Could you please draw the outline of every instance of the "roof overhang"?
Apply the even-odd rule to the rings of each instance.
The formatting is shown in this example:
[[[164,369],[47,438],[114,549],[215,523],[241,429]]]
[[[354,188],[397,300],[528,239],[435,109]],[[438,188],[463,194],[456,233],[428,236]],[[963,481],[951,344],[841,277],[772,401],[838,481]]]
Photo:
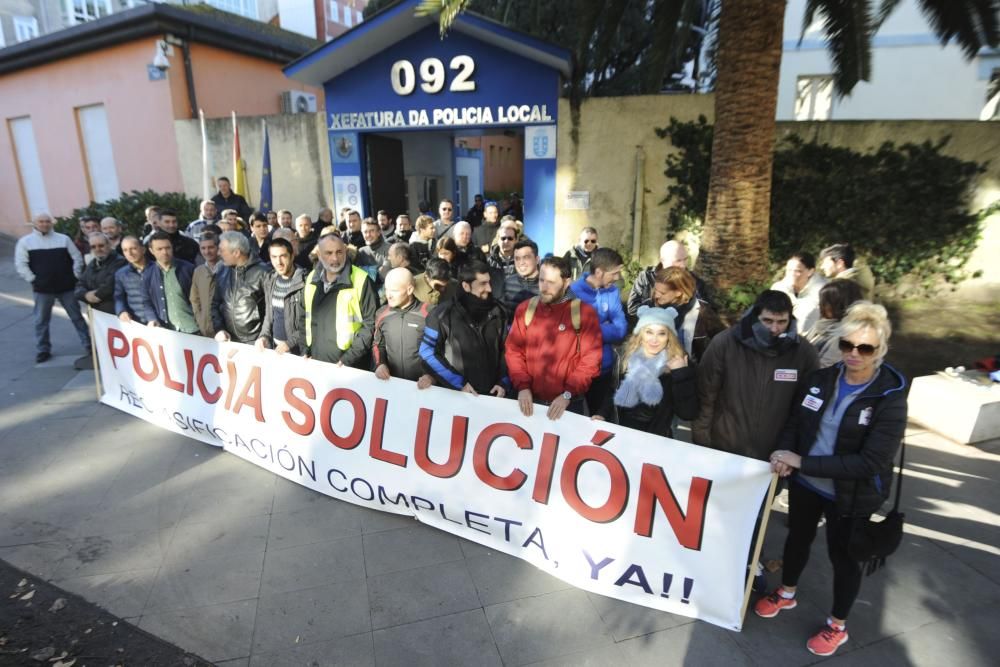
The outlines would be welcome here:
[[[293,79],[312,86],[320,86],[386,49],[401,42],[421,30],[438,24],[436,17],[417,17],[414,10],[421,0],[405,0],[383,10],[347,32],[295,60],[284,68],[285,74]],[[483,16],[464,12],[455,21],[451,29],[503,50],[516,54],[558,71],[565,77],[570,76],[572,55],[568,50],[511,29]]]
[[[267,33],[246,28],[235,21],[229,22],[214,15],[205,15],[159,3],[152,3],[45,35],[28,41],[0,49],[0,75],[115,46],[138,39],[167,34],[172,34],[189,42],[198,42],[229,51],[283,63],[298,57],[309,49],[298,35]]]

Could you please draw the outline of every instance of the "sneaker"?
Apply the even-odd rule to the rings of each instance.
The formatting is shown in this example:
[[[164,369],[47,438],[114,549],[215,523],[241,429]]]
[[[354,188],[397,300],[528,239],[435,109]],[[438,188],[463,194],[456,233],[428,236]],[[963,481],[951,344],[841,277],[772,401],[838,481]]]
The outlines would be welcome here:
[[[760,594],[766,593],[768,586],[767,575],[762,572],[755,575],[752,584],[752,592]]]
[[[36,356],[36,363],[42,363],[49,360],[52,356],[50,352],[46,351],[38,352]]]
[[[779,612],[786,609],[794,609],[797,605],[796,598],[783,598],[779,592],[783,589],[779,587],[771,594],[758,600],[754,607],[754,612],[759,616],[763,618],[772,618],[778,615]]]
[[[848,634],[846,630],[839,630],[829,625],[827,625],[815,635],[809,639],[806,645],[808,650],[817,656],[826,657],[834,654],[838,648],[848,640]]]

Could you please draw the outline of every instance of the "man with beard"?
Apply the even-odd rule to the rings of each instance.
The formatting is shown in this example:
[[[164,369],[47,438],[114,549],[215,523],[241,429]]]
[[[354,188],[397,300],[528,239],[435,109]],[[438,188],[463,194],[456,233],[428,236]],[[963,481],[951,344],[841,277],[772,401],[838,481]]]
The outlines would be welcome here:
[[[305,294],[306,314],[306,356],[325,362],[368,370],[373,339],[375,315],[379,305],[376,289],[367,272],[349,262],[346,243],[333,233],[321,238],[317,246],[319,265],[306,285]]]
[[[502,398],[507,394],[504,358],[504,343],[506,327],[506,315],[502,306],[493,298],[489,267],[481,261],[471,260],[460,269],[459,278],[461,289],[456,297],[434,309],[427,318],[420,347],[420,355],[425,369],[439,385],[475,395],[490,394]]]
[[[124,226],[120,221],[113,217],[105,217],[100,222],[100,227],[101,231],[107,238],[112,252],[113,252],[124,258],[124,255],[120,247],[121,240],[124,234]]]
[[[482,223],[477,226],[470,221],[474,228],[473,237],[473,244],[485,253],[489,253],[495,237],[500,227],[498,205],[493,200],[485,203],[482,213]]]
[[[395,268],[385,276],[385,294],[387,302],[376,314],[373,351],[376,377],[385,381],[393,377],[402,378],[417,382],[420,389],[433,385],[433,378],[424,372],[419,351],[425,323],[430,307],[414,297],[413,274],[405,268]]]
[[[566,258],[548,257],[542,261],[538,279],[539,295],[522,302],[516,309],[506,344],[506,362],[522,415],[532,416],[535,401],[548,406],[547,417],[558,420],[567,409],[585,415],[585,397],[593,379],[600,373],[602,356],[602,333],[595,308],[569,296],[571,269]]]

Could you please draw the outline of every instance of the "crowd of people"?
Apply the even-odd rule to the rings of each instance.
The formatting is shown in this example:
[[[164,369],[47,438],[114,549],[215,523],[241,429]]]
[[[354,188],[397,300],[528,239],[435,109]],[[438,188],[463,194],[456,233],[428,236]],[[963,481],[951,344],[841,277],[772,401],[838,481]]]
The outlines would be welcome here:
[[[220,178],[220,193],[201,203],[199,218],[181,228],[175,211],[150,206],[143,237],[125,235],[120,221],[82,219],[75,240],[54,231],[51,215],[36,215],[33,232],[17,242],[16,269],[34,288],[38,363],[51,358],[48,325],[54,301],[62,302],[87,350],[91,342],[80,304],[135,322],[373,372],[379,380],[408,379],[422,389],[432,386],[513,399],[527,417],[540,405],[551,420],[569,411],[670,438],[678,420],[688,420],[695,444],[770,462],[774,472],[789,479],[789,525],[781,587],[757,601],[756,614],[768,618],[795,607],[796,588],[821,516],[825,516],[829,554],[834,567],[834,602],[828,623],[806,645],[816,655],[831,655],[847,638],[846,619],[861,582],[861,564],[850,559],[845,548],[853,526],[877,510],[890,492],[893,458],[906,426],[905,379],[884,362],[891,330],[885,309],[872,303],[874,280],[846,242],[828,246],[818,257],[802,251],[789,258],[784,276],[729,328],[714,310],[709,286],[689,269],[687,247],[673,239],[661,245],[658,264],[640,272],[625,299],[619,289],[625,261],[617,251],[600,245],[598,229],[586,227],[566,254],[542,256],[517,216],[501,216],[498,204],[481,199],[460,220],[453,201],[441,199],[437,215],[362,217],[357,211],[322,209],[315,218],[287,211],[255,212]],[[754,589],[766,593],[766,574],[758,567]]]

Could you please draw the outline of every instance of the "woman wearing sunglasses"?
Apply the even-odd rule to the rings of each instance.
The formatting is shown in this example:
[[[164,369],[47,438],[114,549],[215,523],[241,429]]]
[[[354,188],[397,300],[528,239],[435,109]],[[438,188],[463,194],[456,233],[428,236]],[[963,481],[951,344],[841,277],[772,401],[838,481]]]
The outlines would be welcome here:
[[[894,456],[903,438],[907,416],[904,377],[883,361],[892,329],[885,308],[863,300],[849,307],[837,330],[842,362],[811,374],[770,459],[773,470],[783,477],[791,476],[789,487],[789,530],[784,548],[782,586],[756,603],[755,614],[767,619],[796,606],[796,587],[806,564],[820,517],[826,516],[827,551],[833,566],[833,606],[825,626],[807,642],[807,649],[819,656],[831,655],[847,640],[846,619],[861,586],[862,566],[850,558],[847,549],[854,524],[865,522],[889,497]]]

